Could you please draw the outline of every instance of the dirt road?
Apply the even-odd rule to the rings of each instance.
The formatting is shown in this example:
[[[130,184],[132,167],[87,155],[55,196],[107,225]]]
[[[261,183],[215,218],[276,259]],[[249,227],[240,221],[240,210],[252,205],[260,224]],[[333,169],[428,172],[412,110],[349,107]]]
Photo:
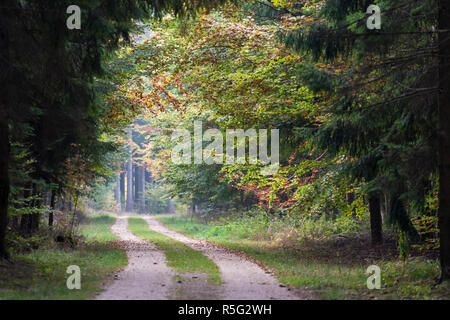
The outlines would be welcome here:
[[[216,263],[220,270],[223,284],[219,286],[209,285],[202,274],[176,274],[167,266],[164,254],[152,245],[136,237],[127,230],[127,217],[118,217],[111,231],[121,238],[128,255],[129,263],[127,267],[116,276],[116,280],[102,293],[96,299],[191,299],[246,300],[268,300],[275,299],[282,300],[305,299],[314,299],[314,295],[310,291],[288,288],[280,285],[275,277],[254,263],[241,256],[223,248],[201,240],[192,239],[167,228],[151,216],[142,216],[147,222],[151,229],[182,242],[194,249],[199,251]]]

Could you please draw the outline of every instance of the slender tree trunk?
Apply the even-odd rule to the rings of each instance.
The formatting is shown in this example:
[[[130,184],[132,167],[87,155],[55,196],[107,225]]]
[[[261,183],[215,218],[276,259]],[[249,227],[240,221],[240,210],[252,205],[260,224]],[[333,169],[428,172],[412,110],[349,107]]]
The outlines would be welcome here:
[[[129,212],[133,212],[134,198],[133,200],[134,195],[133,190],[133,170],[132,157],[132,153],[131,144],[133,140],[133,132],[131,126],[128,131],[129,133],[129,144],[128,148],[129,154],[129,158],[127,164],[127,192],[126,207],[126,211]]]
[[[139,212],[144,213],[145,211],[145,168],[141,166],[140,168],[139,166],[139,188],[140,196],[139,194],[140,199],[139,204]]]
[[[371,231],[371,240],[373,245],[381,244],[383,240],[382,231],[382,221],[380,204],[380,200],[379,196],[375,195],[370,195],[369,198],[370,223]]]
[[[119,206],[120,209],[121,204],[121,174],[119,170],[116,174],[116,180],[115,197],[116,202]]]
[[[438,36],[439,46],[439,93],[438,102],[439,124],[439,205],[438,211],[440,236],[440,253],[441,275],[441,281],[450,279],[450,87],[449,77],[450,75],[450,41],[449,37],[450,23],[450,0],[441,0],[439,3],[439,9],[438,26],[439,32]]]
[[[133,168],[134,186],[134,208],[138,211],[139,211],[140,193],[140,188],[139,190],[140,185],[139,181],[139,167],[138,165],[134,165]]]
[[[131,160],[131,155],[130,158],[128,162],[127,163],[127,192],[126,207],[126,211],[128,212],[132,212],[133,210],[133,166]]]
[[[125,185],[126,175],[125,171],[122,171],[120,174],[120,198],[122,211],[124,209],[125,199],[126,199],[125,192]],[[122,166],[123,170],[125,170],[125,166],[123,163]]]
[[[51,191],[50,208],[48,224],[51,228],[53,226],[54,218],[54,214],[56,198],[56,190],[51,189]]]
[[[386,193],[382,193],[381,198],[380,196],[381,206],[382,222],[386,221],[386,220],[388,217],[389,207],[388,194]]]
[[[145,176],[144,191],[147,184],[152,185],[153,181],[151,172],[147,172],[145,169]],[[151,204],[150,200],[148,200],[144,199],[145,203],[145,209],[144,207],[145,212],[147,212],[151,213]]]

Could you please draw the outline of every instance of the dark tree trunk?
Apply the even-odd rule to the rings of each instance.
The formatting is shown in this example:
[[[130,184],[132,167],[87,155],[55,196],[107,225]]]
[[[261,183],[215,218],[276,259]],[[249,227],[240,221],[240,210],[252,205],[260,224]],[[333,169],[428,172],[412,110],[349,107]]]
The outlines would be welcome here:
[[[54,218],[54,214],[56,198],[56,190],[51,189],[51,191],[50,208],[48,224],[51,228],[53,226]]]
[[[389,210],[389,204],[388,197],[387,193],[382,193],[382,195],[380,197],[381,207],[382,221],[384,221],[387,219]]]
[[[5,1],[0,9],[0,85],[0,259],[8,258],[5,239],[8,220],[7,211],[8,213],[8,201],[10,189],[9,170],[10,146],[8,125],[9,121],[10,94],[9,79],[11,75],[10,64],[10,56],[9,21],[8,22],[10,1]]]
[[[8,170],[9,166],[9,145],[8,130],[7,121],[2,114],[4,113],[1,111],[0,117],[3,117],[0,121],[0,258],[8,258],[5,240],[7,225],[8,216],[7,218],[9,190],[10,188],[9,181],[9,174]]]
[[[450,0],[440,0],[439,7],[438,27],[439,31],[438,37],[439,45],[439,93],[438,102],[439,124],[439,179],[440,183],[439,196],[439,207],[438,212],[440,236],[440,253],[441,275],[441,281],[450,280],[450,91],[450,85],[449,81],[450,71],[450,41],[449,37],[450,23]]]
[[[371,233],[371,240],[373,245],[381,244],[383,240],[382,231],[382,222],[380,202],[379,196],[375,195],[370,195],[369,198],[370,223]]]

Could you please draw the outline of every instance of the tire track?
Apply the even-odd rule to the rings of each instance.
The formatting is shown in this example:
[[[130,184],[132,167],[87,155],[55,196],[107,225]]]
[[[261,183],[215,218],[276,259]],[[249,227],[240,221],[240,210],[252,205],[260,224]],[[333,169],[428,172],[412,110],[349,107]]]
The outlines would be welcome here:
[[[222,299],[229,300],[286,300],[315,299],[314,294],[310,291],[298,289],[292,290],[291,289],[280,285],[277,279],[256,264],[246,259],[223,248],[202,240],[191,239],[182,234],[169,229],[154,218],[149,216],[142,216],[147,222],[150,228],[155,231],[180,241],[196,250],[200,251],[218,265],[222,275],[223,284]]]
[[[128,264],[125,269],[114,276],[114,282],[109,285],[104,292],[100,293],[96,298],[98,300],[165,300],[175,288],[174,280],[173,278],[175,274],[166,264],[166,259],[164,254],[153,245],[135,236],[127,230],[128,222],[127,217],[116,217],[116,221],[111,229],[113,233],[121,238],[121,243],[127,254],[128,258]]]

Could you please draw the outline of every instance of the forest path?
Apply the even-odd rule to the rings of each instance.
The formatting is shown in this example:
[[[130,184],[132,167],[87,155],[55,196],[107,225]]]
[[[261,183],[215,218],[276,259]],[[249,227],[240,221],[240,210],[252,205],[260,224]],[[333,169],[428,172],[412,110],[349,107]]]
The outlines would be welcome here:
[[[227,300],[272,300],[270,299],[282,300],[315,299],[314,294],[306,290],[288,288],[280,285],[276,278],[251,261],[224,248],[205,241],[189,238],[182,234],[169,229],[153,217],[149,216],[142,216],[147,222],[150,228],[155,231],[180,241],[194,249],[199,251],[212,260],[220,269],[223,282],[219,298]],[[214,297],[209,298],[214,300]]]
[[[170,268],[166,265],[166,259],[164,253],[159,250],[153,245],[135,236],[127,229],[128,223],[128,217],[117,217],[115,223],[111,228],[112,232],[121,238],[120,244],[126,251],[128,258],[128,264],[124,270],[115,275],[112,283],[107,286],[105,291],[100,293],[96,298],[98,300],[162,300],[167,299],[168,292],[173,289],[174,283],[173,278],[174,274]]]
[[[163,300],[167,299],[184,300],[282,300],[315,299],[314,295],[306,290],[288,288],[280,285],[276,278],[251,261],[226,249],[208,242],[189,238],[166,227],[153,217],[149,216],[141,216],[148,224],[150,229],[180,241],[194,249],[199,251],[212,260],[220,268],[223,284],[219,286],[209,285],[204,277],[199,274],[192,274],[176,273],[167,266],[165,254],[152,244],[133,235],[128,229],[128,216],[118,216],[115,223],[111,228],[112,232],[121,238],[120,242],[128,257],[128,264],[124,270],[115,275],[113,282],[107,285],[104,292],[97,295],[96,300]],[[177,282],[177,276],[181,276],[185,280]]]

